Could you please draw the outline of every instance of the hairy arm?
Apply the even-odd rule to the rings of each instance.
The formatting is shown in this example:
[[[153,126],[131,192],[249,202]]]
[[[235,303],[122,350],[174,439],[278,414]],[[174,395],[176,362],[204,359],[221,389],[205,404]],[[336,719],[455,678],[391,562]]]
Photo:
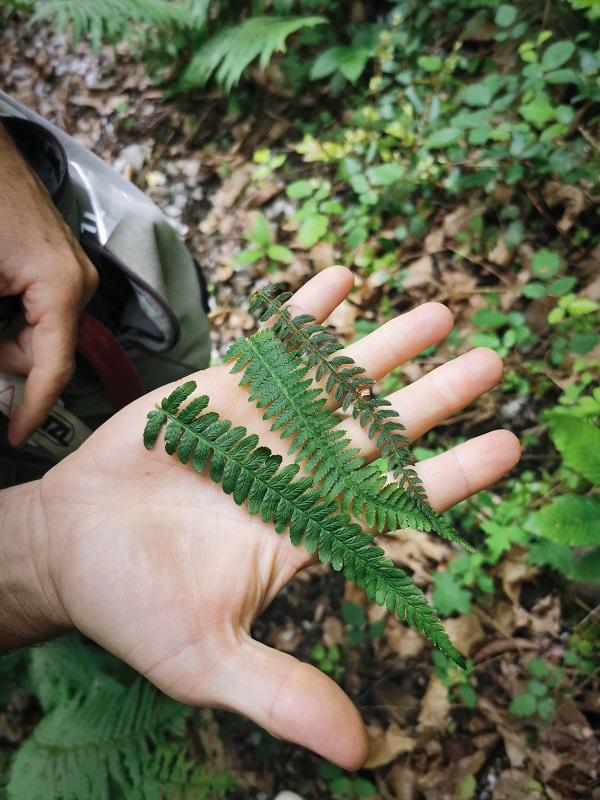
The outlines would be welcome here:
[[[36,481],[0,491],[0,653],[19,647],[44,641],[68,630],[70,626],[53,587],[47,559],[46,532],[44,513],[39,494],[39,482]]]

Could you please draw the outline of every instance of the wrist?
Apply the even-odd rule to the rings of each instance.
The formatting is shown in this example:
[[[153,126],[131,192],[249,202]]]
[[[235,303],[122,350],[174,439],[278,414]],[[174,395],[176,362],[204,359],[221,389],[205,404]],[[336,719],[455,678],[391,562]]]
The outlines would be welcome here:
[[[67,631],[72,626],[59,599],[51,569],[49,534],[46,523],[39,480],[0,491],[0,651],[44,641]]]

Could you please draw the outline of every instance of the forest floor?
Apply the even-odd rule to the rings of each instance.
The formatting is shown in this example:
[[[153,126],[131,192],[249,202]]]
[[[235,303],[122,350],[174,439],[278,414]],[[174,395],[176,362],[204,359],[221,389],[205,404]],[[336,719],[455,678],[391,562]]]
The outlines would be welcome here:
[[[556,713],[544,723],[510,715],[507,706],[528,680],[522,664],[534,655],[555,662],[564,650],[570,618],[582,619],[592,608],[588,598],[565,597],[554,575],[526,562],[516,544],[490,570],[496,589],[485,602],[445,620],[457,647],[472,659],[471,683],[477,695],[473,708],[463,701],[452,683],[432,669],[430,645],[411,630],[369,602],[340,576],[317,566],[300,575],[275,601],[254,627],[257,638],[328,669],[355,701],[369,728],[373,748],[362,778],[372,783],[383,800],[444,800],[454,798],[489,800],[598,798],[599,735],[598,677],[556,696]],[[185,239],[210,284],[213,357],[215,361],[232,340],[255,329],[247,307],[249,291],[269,280],[285,280],[293,289],[339,257],[330,244],[294,250],[294,261],[267,275],[262,263],[236,268],[232,259],[244,245],[244,233],[258,208],[272,221],[292,214],[281,179],[275,174],[256,184],[253,154],[260,147],[282,152],[301,135],[296,119],[303,114],[290,98],[262,94],[254,116],[242,118],[230,113],[216,93],[193,101],[167,101],[124,50],[91,52],[84,43],[73,49],[67,39],[44,29],[32,33],[11,22],[0,35],[0,78],[3,89],[61,127],[149,194]],[[399,254],[411,277],[389,302],[396,314],[428,299],[446,303],[455,315],[456,327],[450,342],[404,366],[394,385],[417,379],[437,364],[468,349],[472,314],[483,306],[486,292],[502,289],[504,311],[519,308],[519,286],[513,276],[468,260],[449,262],[434,238],[453,237],[472,211],[465,205],[441,209],[433,231],[420,250]],[[282,789],[293,790],[306,799],[358,796],[360,785],[348,787],[308,752],[280,743],[233,715],[202,710],[190,726],[190,748],[211,766],[232,771],[240,785],[232,797],[269,799]],[[454,418],[424,443],[432,450],[501,425],[532,435],[538,423],[533,399],[497,389]],[[433,571],[443,569],[456,554],[450,545],[411,532],[386,541],[386,550],[428,592]],[[355,291],[328,322],[339,336],[351,340],[381,318],[380,275],[358,276]],[[0,714],[0,746],[13,747],[29,734],[36,712],[24,702]],[[350,624],[340,616],[343,602],[362,609],[369,624],[383,620],[383,630],[375,639],[349,644]],[[547,309],[542,302],[530,305],[528,323],[543,334]],[[553,457],[546,452],[524,451],[525,463]],[[318,174],[319,164],[302,164],[297,177]],[[510,354],[507,368],[519,372],[518,356]],[[550,377],[560,386],[568,377],[557,372]],[[492,503],[501,497],[491,490]]]

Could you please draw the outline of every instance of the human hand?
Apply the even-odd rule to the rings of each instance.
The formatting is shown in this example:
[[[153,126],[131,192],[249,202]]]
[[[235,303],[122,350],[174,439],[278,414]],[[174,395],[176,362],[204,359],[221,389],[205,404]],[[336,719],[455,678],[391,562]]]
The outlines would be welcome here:
[[[38,486],[46,524],[37,560],[45,572],[45,592],[63,626],[74,626],[134,667],[168,694],[187,703],[225,708],[243,713],[275,735],[303,745],[346,768],[357,769],[366,757],[366,736],[357,710],[340,688],[316,668],[253,640],[249,632],[255,619],[297,572],[311,562],[307,552],[233,502],[207,476],[194,473],[158,448],[148,452],[141,444],[147,412],[173,388],[174,384],[151,393],[122,410],[94,434],[79,450],[49,472]],[[493,351],[479,348],[439,368],[389,398],[414,439],[499,382],[502,363]],[[511,432],[494,430],[416,466],[435,509],[441,511],[496,481],[519,460],[519,444]],[[446,307],[431,302],[397,318],[348,348],[348,352],[376,380],[448,334],[453,321]],[[226,365],[193,375],[214,411],[255,433],[275,452],[285,455],[286,447],[247,398]],[[322,322],[348,294],[353,282],[350,271],[339,267],[326,270],[307,283],[291,300],[294,310],[311,313]],[[342,423],[367,460],[377,456],[372,443],[352,418]]]
[[[21,296],[26,324],[13,339],[0,341],[0,371],[27,376],[21,400],[10,421],[8,432],[9,441],[16,446],[22,444],[47,416],[73,372],[79,318],[82,310],[96,290],[98,281],[97,272],[56,209],[47,191],[22,158],[9,135],[0,124],[0,171],[3,177],[3,189],[0,199],[0,296]]]

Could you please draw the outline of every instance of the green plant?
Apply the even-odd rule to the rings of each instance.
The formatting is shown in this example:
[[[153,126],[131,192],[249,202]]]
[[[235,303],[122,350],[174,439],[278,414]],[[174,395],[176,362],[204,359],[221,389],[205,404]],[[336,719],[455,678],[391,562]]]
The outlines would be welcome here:
[[[364,797],[374,797],[378,794],[375,786],[369,781],[360,777],[352,777],[344,774],[340,768],[333,764],[325,762],[320,765],[319,770],[319,774],[327,783],[330,793],[335,797],[344,798],[344,800],[353,800]]]
[[[354,646],[361,645],[369,640],[376,640],[382,635],[385,625],[385,618],[372,623],[369,623],[364,609],[356,603],[344,601],[341,607],[341,616],[346,625],[346,640],[349,645]]]
[[[29,653],[31,688],[40,701],[45,714],[30,736],[18,749],[12,765],[7,790],[8,800],[35,800],[39,798],[62,800],[79,800],[84,797],[105,798],[120,797],[135,800],[202,798],[222,797],[235,783],[228,773],[211,774],[187,757],[183,728],[188,709],[167,697],[108,654],[74,634]]]
[[[244,267],[263,258],[266,262],[267,269],[272,270],[276,269],[276,264],[289,263],[293,260],[293,253],[286,247],[275,242],[272,229],[264,215],[257,213],[254,218],[251,229],[245,234],[245,238],[251,243],[252,247],[242,251],[233,258],[236,266]]]
[[[562,456],[564,467],[574,473],[575,481],[573,488],[580,489],[579,493],[559,493],[538,511],[530,515],[527,521],[528,531],[549,540],[560,547],[586,548],[568,573],[572,577],[582,580],[600,580],[600,499],[593,489],[600,486],[600,428],[596,422],[600,415],[600,392],[596,392],[587,399],[592,402],[584,407],[589,411],[586,415],[578,414],[581,405],[570,410],[558,407],[547,413],[550,435],[555,446]]]
[[[525,691],[514,696],[509,706],[509,712],[518,717],[532,718],[536,716],[545,721],[551,718],[555,710],[555,704],[551,691],[558,685],[564,674],[563,670],[559,668],[554,668],[544,659],[535,657],[527,663],[527,671],[531,677],[527,682]]]
[[[345,666],[343,662],[343,657],[339,647],[335,645],[326,646],[321,643],[317,643],[311,650],[311,654],[317,665],[322,671],[332,676],[333,679],[337,681],[343,677],[345,670]]]
[[[235,362],[231,372],[242,372],[241,385],[249,385],[249,399],[264,411],[263,418],[274,420],[272,427],[286,441],[296,461],[305,462],[303,475],[298,463],[281,466],[283,460],[261,445],[257,436],[220,418],[216,411],[206,411],[210,401],[206,395],[192,399],[182,410],[181,405],[197,388],[192,380],[175,389],[149,416],[144,433],[144,445],[150,450],[165,427],[165,450],[200,473],[208,466],[208,474],[239,505],[247,501],[249,513],[271,522],[280,534],[289,528],[292,543],[306,548],[365,590],[368,597],[404,618],[458,664],[464,661],[451,644],[436,615],[412,580],[391,562],[347,512],[362,513],[368,525],[378,524],[381,529],[407,518],[414,525],[459,540],[449,524],[433,513],[415,471],[406,465],[406,454],[398,451],[402,426],[389,418],[397,415],[383,401],[363,396],[364,387],[373,382],[350,358],[335,355],[340,346],[309,314],[292,318],[281,303],[289,296],[271,289],[261,292],[253,305],[263,309],[262,319],[276,317],[270,329],[233,344],[224,359]],[[345,409],[350,408],[388,459],[396,477],[402,475],[402,484],[386,484],[378,470],[363,466],[336,426],[340,420],[324,409],[323,389],[315,382],[327,375],[325,387]],[[365,481],[373,495],[366,498],[360,488]],[[364,472],[363,482],[356,479],[358,469]],[[316,366],[314,380],[307,371]]]
[[[442,654],[436,651],[432,655],[432,659],[434,666],[434,674],[449,691],[450,699],[454,702],[462,702],[467,708],[472,709],[476,708],[477,696],[473,683],[473,664],[471,660],[467,661],[466,666],[464,670],[459,670]]]

